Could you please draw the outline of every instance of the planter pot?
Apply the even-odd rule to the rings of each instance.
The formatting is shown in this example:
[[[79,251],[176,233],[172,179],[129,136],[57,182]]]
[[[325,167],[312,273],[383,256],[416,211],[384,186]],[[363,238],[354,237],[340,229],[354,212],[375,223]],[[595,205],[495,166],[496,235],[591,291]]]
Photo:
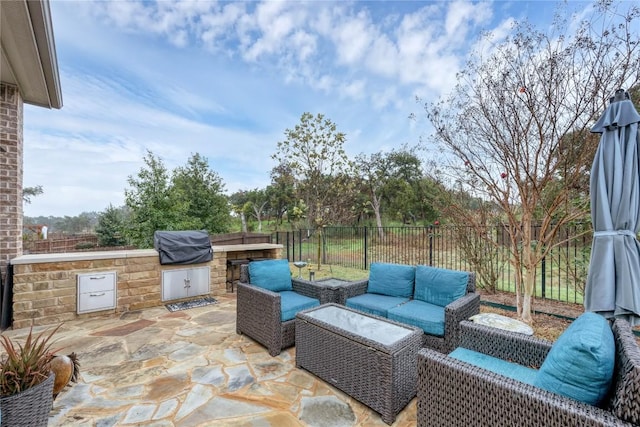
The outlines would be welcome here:
[[[53,397],[53,389],[55,374],[51,373],[49,377],[41,383],[20,393],[11,396],[0,398],[0,405],[1,427],[47,427],[49,414],[52,407]]]

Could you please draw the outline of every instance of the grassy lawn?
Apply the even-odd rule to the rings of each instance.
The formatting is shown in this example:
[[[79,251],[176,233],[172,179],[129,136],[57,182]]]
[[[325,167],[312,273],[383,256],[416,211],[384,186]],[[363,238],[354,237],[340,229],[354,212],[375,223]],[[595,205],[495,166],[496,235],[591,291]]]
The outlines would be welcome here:
[[[420,264],[456,270],[474,270],[463,256],[462,252],[448,243],[443,243],[438,240],[434,242],[433,251],[428,251],[422,240],[405,244],[401,241],[393,241],[390,236],[388,244],[369,243],[368,248],[368,256],[365,262],[364,249],[360,239],[327,239],[322,246],[322,261],[327,264],[322,266],[316,277],[321,279],[328,268],[336,278],[338,274],[356,278],[367,277],[367,272],[364,268],[364,263],[379,262],[387,262],[414,265]],[[586,272],[588,268],[589,252],[582,249],[566,250],[556,249],[537,267],[535,296],[578,304],[583,302],[583,287],[586,280]],[[496,261],[498,277],[495,289],[508,292],[515,292],[515,282],[513,268],[508,261],[509,251],[505,250]],[[300,243],[296,243],[293,258],[313,262],[317,261],[317,244],[313,241],[315,236],[311,236]],[[481,278],[477,284],[482,287]],[[309,278],[308,271],[304,277]],[[338,265],[351,267],[337,267]],[[294,269],[296,276],[298,269]]]
[[[313,264],[306,267],[301,270],[302,276],[305,279],[309,279],[309,271],[314,271],[316,280],[326,278],[337,278],[347,280],[359,280],[368,278],[369,274],[369,271],[365,270],[333,265],[322,265],[318,271],[317,264]],[[298,268],[293,265],[293,263],[290,263],[290,267],[292,272],[292,277],[298,277]]]

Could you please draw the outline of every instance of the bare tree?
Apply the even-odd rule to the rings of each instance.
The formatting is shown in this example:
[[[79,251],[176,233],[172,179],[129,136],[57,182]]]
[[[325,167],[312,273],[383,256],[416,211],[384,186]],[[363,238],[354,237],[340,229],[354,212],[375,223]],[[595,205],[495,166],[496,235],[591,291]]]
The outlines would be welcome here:
[[[452,187],[455,182],[474,197],[492,202],[501,208],[500,220],[509,234],[511,259],[515,271],[516,303],[519,314],[524,321],[531,322],[531,302],[535,289],[535,268],[554,246],[561,242],[557,233],[564,225],[588,214],[588,199],[575,193],[584,179],[585,168],[567,166],[571,163],[577,165],[590,165],[594,154],[593,148],[584,141],[588,128],[604,109],[610,96],[620,87],[632,87],[640,81],[640,46],[637,29],[640,12],[637,6],[603,1],[594,5],[589,18],[579,22],[572,22],[560,12],[547,31],[538,30],[526,21],[515,23],[509,36],[497,45],[490,34],[484,35],[477,46],[486,46],[485,50],[477,49],[458,76],[458,84],[446,99],[425,106],[428,117],[435,129],[435,137],[450,155],[440,160],[445,167],[440,169]],[[566,145],[584,144],[584,150],[565,150]],[[533,235],[533,224],[539,225],[539,235]]]

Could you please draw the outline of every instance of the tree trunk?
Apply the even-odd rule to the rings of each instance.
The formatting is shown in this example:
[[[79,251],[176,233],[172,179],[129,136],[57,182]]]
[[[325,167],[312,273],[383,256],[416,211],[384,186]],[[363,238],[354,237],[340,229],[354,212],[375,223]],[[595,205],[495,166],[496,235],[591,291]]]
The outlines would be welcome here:
[[[515,270],[515,284],[516,306],[516,310],[518,317],[522,317],[522,309],[523,309],[521,297],[522,282],[521,263],[516,261],[514,264]]]
[[[532,223],[530,215],[524,213],[522,220],[522,262],[524,270],[524,284],[521,319],[525,322],[530,324],[532,322],[531,303],[532,296],[535,291],[535,273],[536,269],[535,254],[536,252],[532,245],[536,243],[533,239],[532,232]]]
[[[525,292],[523,296],[522,310],[522,314],[521,316],[522,320],[528,324],[531,324],[533,320],[532,315],[531,303],[532,297],[531,293],[526,292],[526,286],[525,288]],[[529,276],[533,276],[533,274],[527,274],[527,283],[529,280]]]
[[[384,231],[382,227],[382,223],[380,211],[380,201],[375,191],[372,196],[372,200],[371,204],[374,211],[378,233],[380,241],[383,241],[384,237]]]
[[[247,233],[247,225],[245,216],[243,212],[240,212],[241,223],[242,231],[243,233]]]

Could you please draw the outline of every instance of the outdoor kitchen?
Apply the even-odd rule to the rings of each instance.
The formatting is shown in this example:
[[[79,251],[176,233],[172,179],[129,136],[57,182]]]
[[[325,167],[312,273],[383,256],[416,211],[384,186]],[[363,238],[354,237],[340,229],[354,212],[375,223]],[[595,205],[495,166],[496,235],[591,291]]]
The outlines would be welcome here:
[[[164,263],[168,260],[155,249],[22,255],[10,260],[13,267],[13,291],[12,316],[14,329],[32,326],[49,325],[81,318],[119,315],[123,313],[192,299],[207,295],[213,297],[223,295],[233,291],[233,271],[228,270],[228,260],[280,258],[283,245],[266,243],[210,246],[211,258],[199,256],[185,262],[180,257],[189,258],[193,253],[181,247],[177,260],[185,263]]]

